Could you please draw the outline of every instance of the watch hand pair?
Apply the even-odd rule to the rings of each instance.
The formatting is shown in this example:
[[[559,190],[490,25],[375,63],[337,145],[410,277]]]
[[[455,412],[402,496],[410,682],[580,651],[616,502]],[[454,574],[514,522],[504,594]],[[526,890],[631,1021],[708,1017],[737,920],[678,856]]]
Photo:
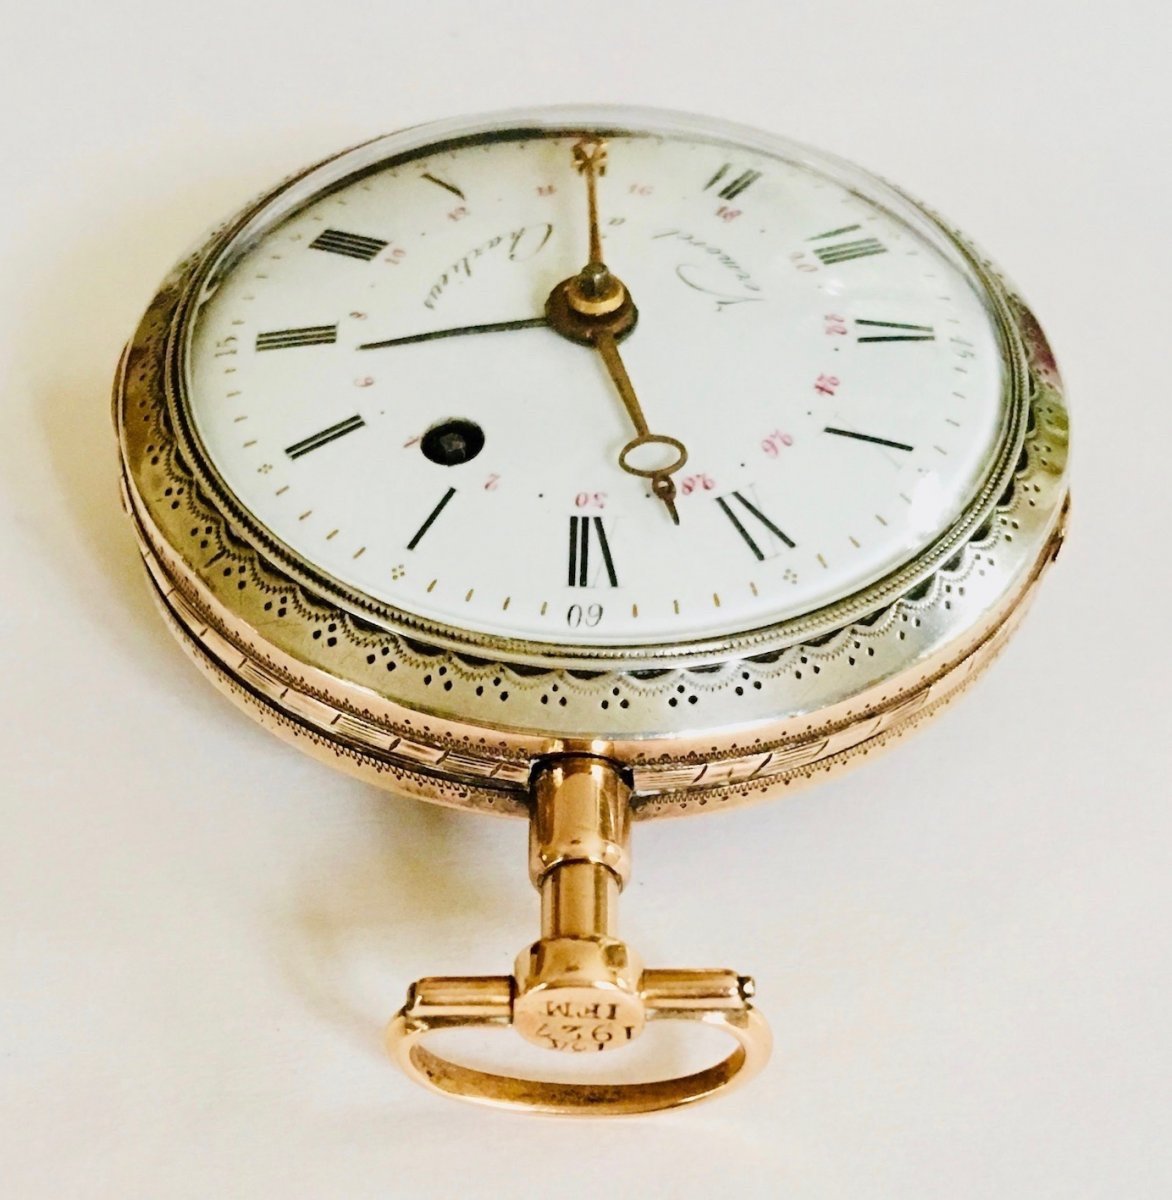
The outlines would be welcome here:
[[[603,263],[596,182],[606,167],[606,142],[596,137],[586,137],[573,146],[574,165],[585,178],[587,192],[589,261],[577,275],[559,284],[550,295],[545,313],[550,327],[563,336],[598,350],[637,434],[619,452],[619,465],[624,471],[650,480],[653,494],[664,503],[674,524],[680,524],[675,502],[676,488],[670,475],[682,468],[687,459],[687,450],[679,439],[651,433],[618,348],[618,340],[634,328],[638,313],[626,287]],[[666,466],[639,466],[631,458],[646,446],[667,447],[675,456]]]
[[[364,343],[358,349],[371,350],[419,343],[456,336],[500,332],[547,326],[566,338],[597,349],[637,434],[619,451],[618,462],[622,470],[650,481],[653,494],[663,502],[674,524],[680,524],[675,502],[676,486],[671,476],[685,465],[688,451],[679,439],[651,433],[617,345],[620,338],[633,330],[638,314],[626,287],[603,263],[597,190],[597,178],[606,171],[606,142],[591,136],[576,143],[573,149],[574,163],[586,180],[588,219],[589,261],[577,275],[557,285],[549,296],[544,316],[450,328]],[[638,465],[644,447],[661,447],[673,455],[666,465]]]

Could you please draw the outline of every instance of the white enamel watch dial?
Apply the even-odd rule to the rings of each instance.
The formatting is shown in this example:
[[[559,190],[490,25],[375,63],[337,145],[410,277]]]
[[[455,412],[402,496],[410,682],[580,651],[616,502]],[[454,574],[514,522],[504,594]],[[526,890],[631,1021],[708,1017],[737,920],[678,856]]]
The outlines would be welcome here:
[[[587,254],[586,192],[574,162],[574,131],[509,126],[397,157],[335,182],[226,250],[193,318],[185,369],[193,428],[220,480],[275,542],[344,588],[431,624],[526,642],[621,646],[674,644],[754,630],[849,597],[921,553],[955,521],[986,477],[1005,422],[1005,355],[983,288],[961,254],[895,194],[842,164],[807,152],[769,153],[712,135],[624,128],[617,116],[599,189],[604,258],[628,288],[640,315],[621,352],[651,430],[681,440],[689,458],[675,476],[679,525],[617,458],[633,429],[600,357],[541,322],[552,288],[581,269]]]

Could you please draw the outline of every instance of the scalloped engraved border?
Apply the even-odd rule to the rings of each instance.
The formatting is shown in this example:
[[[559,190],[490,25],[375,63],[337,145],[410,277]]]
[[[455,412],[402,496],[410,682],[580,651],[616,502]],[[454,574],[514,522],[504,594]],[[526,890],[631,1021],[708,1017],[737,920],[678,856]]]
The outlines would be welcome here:
[[[393,734],[369,712],[356,712],[292,681],[284,674],[249,658],[182,597],[148,549],[143,551],[163,616],[192,659],[237,703],[282,737],[368,781],[436,802],[508,815],[527,815],[528,780],[534,755],[518,759],[493,757],[488,747],[471,745],[467,737],[452,742],[427,728]],[[744,753],[690,752],[681,756],[629,756],[635,788],[633,807],[636,818],[674,816],[766,797],[848,767],[911,732],[962,693],[998,654],[1025,611],[1031,593],[1062,544],[1064,525],[1061,520],[1024,590],[990,626],[986,637],[934,674],[905,681],[901,689],[858,712],[848,709],[842,721],[807,726],[806,736],[783,737]],[[549,744],[541,753],[578,749],[615,754],[614,746],[594,744]]]

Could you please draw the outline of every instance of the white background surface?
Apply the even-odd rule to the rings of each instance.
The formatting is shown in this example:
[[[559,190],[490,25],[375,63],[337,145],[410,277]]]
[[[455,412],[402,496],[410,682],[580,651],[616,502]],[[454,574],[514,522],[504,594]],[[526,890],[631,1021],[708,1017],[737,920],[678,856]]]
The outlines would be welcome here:
[[[0,1191],[16,1200],[48,1198],[667,1196],[1162,1199],[1172,1193],[1170,874],[1167,463],[1169,19],[1162,3],[596,4],[134,3],[7,5],[2,67],[0,603]],[[524,875],[524,827],[387,798],[311,762],[258,729],[197,677],[153,612],[117,502],[107,392],[119,348],[168,265],[205,227],[290,169],[386,129],[459,112],[577,99],[674,105],[757,124],[842,153],[922,194],[993,253],[1034,303],[1064,367],[1075,411],[1076,499],[1072,537],[1020,635],[979,686],[923,734],[863,770],[771,806],[640,828],[624,931],[651,963],[725,963],[753,972],[777,1041],[774,1063],[751,1087],[709,1107],[603,1125],[499,1115],[430,1097],[399,1077],[380,1055],[380,1027],[418,973],[503,970],[535,929],[535,901]]]

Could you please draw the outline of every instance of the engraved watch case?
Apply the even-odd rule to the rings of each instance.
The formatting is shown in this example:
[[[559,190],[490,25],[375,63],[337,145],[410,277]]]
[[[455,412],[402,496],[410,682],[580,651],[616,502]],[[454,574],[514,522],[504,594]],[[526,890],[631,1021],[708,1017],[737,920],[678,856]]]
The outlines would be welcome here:
[[[257,519],[218,472],[202,442],[188,394],[190,332],[200,309],[273,226],[344,183],[431,150],[475,146],[505,130],[565,139],[586,185],[591,257],[579,273],[556,284],[537,323],[600,352],[639,435],[618,456],[621,469],[649,479],[677,526],[672,471],[688,457],[682,441],[650,433],[616,348],[620,318],[628,333],[638,315],[626,286],[603,262],[596,180],[605,171],[607,140],[624,131],[717,137],[782,161],[802,162],[803,148],[752,130],[668,114],[566,109],[433,125],[388,136],[334,157],[276,187],[208,239],[175,269],[154,298],[124,354],[113,391],[125,496],[157,602],[187,654],[239,704],[280,736],[376,784],[437,802],[529,818],[529,876],[541,896],[541,936],[518,955],[510,976],[426,976],[413,984],[385,1033],[388,1052],[411,1078],[437,1093],[524,1111],[593,1114],[646,1112],[693,1102],[743,1082],[762,1069],[771,1051],[768,1025],[752,1004],[753,980],[728,969],[648,968],[618,936],[617,899],[629,877],[631,819],[713,810],[751,798],[766,797],[857,761],[907,733],[948,704],[998,653],[1060,547],[1067,515],[1067,420],[1061,384],[1044,335],[1026,306],[966,240],[921,206],[875,179],[867,199],[891,208],[929,245],[961,263],[984,303],[1001,361],[986,430],[996,436],[966,501],[926,544],[918,533],[899,547],[922,547],[873,582],[820,607],[725,635],[635,645],[624,636],[575,644],[464,629],[393,607],[306,560]],[[721,1061],[678,1078],[577,1084],[498,1074],[442,1057],[429,1046],[431,1035],[458,1027],[509,1027],[539,1047],[573,1053],[622,1048],[649,1020],[716,1026],[731,1038],[731,1049]],[[674,445],[672,468],[630,469],[622,456],[640,441]],[[585,541],[576,575],[575,556],[586,517],[571,517],[570,584],[586,585]],[[281,339],[317,338],[319,327],[258,335],[256,350]],[[523,537],[489,548],[527,567]],[[824,431],[911,451],[914,447],[828,426]],[[325,231],[344,252],[363,240],[356,235]],[[365,423],[356,415],[307,441]],[[819,155],[818,170],[833,177],[836,161]],[[600,540],[612,586],[618,586],[605,540]],[[930,340],[889,334],[862,341]],[[232,335],[219,345],[224,356],[237,353]],[[383,494],[382,520],[399,489]],[[876,239],[853,244],[875,254]]]

